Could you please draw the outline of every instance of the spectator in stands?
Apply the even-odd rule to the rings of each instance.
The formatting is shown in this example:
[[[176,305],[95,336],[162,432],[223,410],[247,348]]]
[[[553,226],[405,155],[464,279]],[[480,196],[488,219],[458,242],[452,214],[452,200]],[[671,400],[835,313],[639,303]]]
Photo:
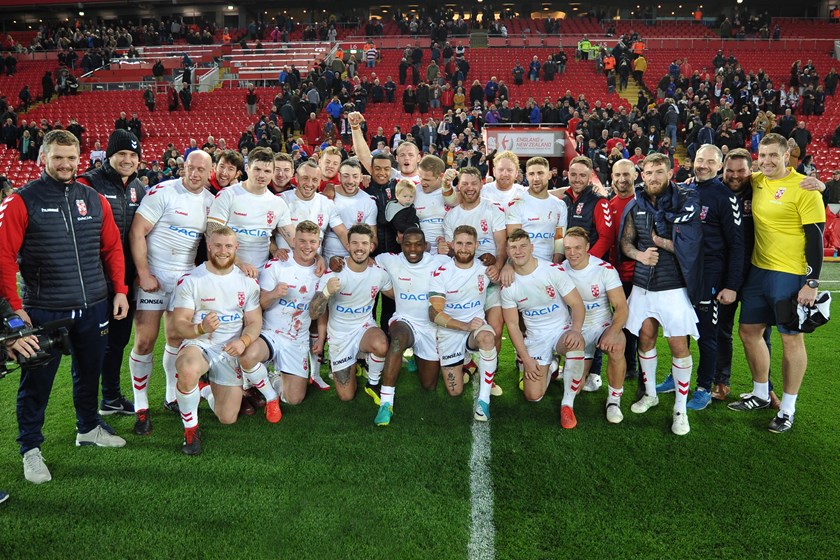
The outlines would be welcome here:
[[[512,72],[514,79],[514,84],[518,86],[523,85],[524,81],[524,77],[525,71],[521,64],[517,63],[515,67],[513,68]]]
[[[2,129],[2,139],[8,150],[17,149],[18,137],[17,127],[16,127],[12,118],[7,118]]]
[[[806,123],[803,121],[799,121],[798,125],[791,133],[789,137],[795,141],[800,150],[800,160],[804,158],[806,154],[808,145],[812,142],[812,136],[810,131],[806,129]]]
[[[30,91],[28,85],[24,85],[19,93],[18,97],[21,102],[21,106],[26,113],[29,109],[30,104],[32,100],[32,95]]]
[[[257,107],[259,100],[259,96],[255,91],[254,84],[249,84],[247,90],[245,94],[245,101],[248,115],[257,115]]]
[[[320,142],[320,136],[321,130],[320,125],[317,119],[316,113],[312,112],[306,122],[304,129],[304,137],[309,145],[318,145]]]
[[[409,85],[404,92],[402,100],[404,108],[405,113],[410,114],[414,112],[416,105],[417,100],[416,93],[413,87]]]
[[[539,77],[541,65],[537,56],[535,55],[529,65],[529,73],[528,73],[530,81],[539,81]]]
[[[146,86],[143,92],[143,96],[144,102],[149,112],[154,112],[155,107],[156,103],[156,98],[154,90],[151,86]]]
[[[834,96],[838,83],[839,78],[837,73],[834,68],[832,68],[825,77],[823,82],[824,84],[825,92],[829,95]]]
[[[114,128],[115,130],[119,129],[128,130],[129,124],[126,113],[121,111],[119,118],[115,120]]]
[[[4,62],[6,76],[13,76],[16,72],[17,60],[15,56],[10,52],[5,55]]]
[[[397,87],[391,76],[388,76],[384,85],[383,86],[386,96],[386,101],[389,103],[395,103],[395,92]]]
[[[185,111],[190,111],[191,107],[192,98],[192,94],[189,87],[185,85],[181,89],[178,95],[183,106]]]
[[[177,110],[179,106],[179,98],[178,93],[171,84],[168,87],[167,91],[168,111],[172,112]]]
[[[431,84],[437,83],[438,78],[440,73],[440,69],[436,61],[433,58],[429,65],[427,66],[425,74],[427,82]]]
[[[824,203],[827,204],[836,204],[840,203],[840,169],[836,169],[832,171],[832,178],[825,183],[826,187],[823,193]]]
[[[483,104],[484,100],[484,89],[480,84],[479,80],[474,80],[471,86],[469,93],[469,100],[471,106],[479,105]]]
[[[82,134],[87,130],[82,125],[78,123],[76,119],[71,118],[69,123],[67,127],[67,131],[71,132],[75,136],[79,142],[80,147],[84,146]]]
[[[17,149],[20,153],[20,161],[36,161],[38,152],[38,147],[35,140],[28,129],[23,131],[23,134],[18,143]]]

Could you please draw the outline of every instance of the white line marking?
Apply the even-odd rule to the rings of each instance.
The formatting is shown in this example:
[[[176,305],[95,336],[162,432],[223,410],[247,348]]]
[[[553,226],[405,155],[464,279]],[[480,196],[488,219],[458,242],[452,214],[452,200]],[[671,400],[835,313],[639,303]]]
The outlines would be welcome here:
[[[491,472],[491,450],[490,421],[483,422],[473,419],[472,430],[472,445],[470,461],[471,521],[468,560],[492,560],[495,556],[495,529],[493,517],[494,505],[494,493]],[[478,395],[479,380],[473,383],[473,400],[474,406]]]

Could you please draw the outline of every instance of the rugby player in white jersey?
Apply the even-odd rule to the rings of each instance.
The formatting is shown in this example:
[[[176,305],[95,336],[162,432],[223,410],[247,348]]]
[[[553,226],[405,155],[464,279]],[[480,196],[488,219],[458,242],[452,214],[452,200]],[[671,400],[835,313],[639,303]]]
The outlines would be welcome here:
[[[421,179],[418,173],[418,165],[421,160],[420,149],[412,142],[401,142],[396,150],[397,169],[392,169],[390,178],[395,180],[406,179],[412,180],[416,186],[420,184]],[[365,120],[364,116],[358,112],[351,112],[347,118],[351,128],[353,143],[353,150],[362,165],[369,173],[373,173],[371,152],[360,126]]]
[[[177,356],[177,398],[184,429],[183,454],[194,455],[201,453],[201,435],[198,429],[198,408],[201,396],[205,397],[222,424],[233,424],[237,420],[242,398],[242,377],[237,359],[259,335],[262,319],[257,282],[243,273],[234,263],[238,245],[237,236],[230,228],[224,226],[207,235],[208,260],[180,278],[173,297],[172,329],[183,342]],[[209,371],[210,385],[199,386],[199,378]]]
[[[294,237],[294,227],[291,220],[289,208],[284,199],[272,193],[268,188],[274,173],[274,155],[271,149],[258,147],[250,152],[247,169],[248,180],[230,186],[219,193],[214,200],[207,218],[207,230],[208,234],[220,227],[227,225],[236,233],[239,246],[236,257],[236,265],[251,278],[256,278],[260,270],[270,257],[270,245],[273,232],[277,231],[287,243]]]
[[[170,301],[178,279],[194,268],[197,248],[205,231],[207,214],[214,199],[212,194],[205,188],[210,177],[212,162],[210,155],[200,149],[190,153],[185,163],[184,177],[160,183],[150,189],[137,211],[129,232],[132,256],[138,271],[137,310],[134,321],[134,345],[130,356],[129,367],[132,378],[136,418],[134,433],[140,435],[150,435],[152,428],[149,412],[148,393],[149,379],[153,370],[154,348],[160,329],[161,318],[166,314],[165,327],[166,342],[163,363],[166,380],[165,408],[174,412],[179,411],[176,399],[176,359],[182,339],[171,329],[172,309]]]
[[[333,201],[337,212],[346,229],[356,224],[366,224],[370,226],[376,236],[377,212],[376,203],[369,195],[360,189],[361,179],[361,165],[354,159],[348,159],[341,163],[338,174],[340,182],[336,187]],[[333,256],[345,257],[350,255],[345,242],[340,239],[337,232],[328,229],[324,239],[324,255],[328,262]]]
[[[607,354],[609,360],[607,369],[609,386],[606,408],[606,418],[611,423],[620,423],[623,419],[620,404],[626,371],[624,327],[626,323],[628,312],[627,300],[617,271],[611,264],[589,254],[590,245],[588,233],[582,227],[571,227],[563,238],[566,260],[561,266],[571,279],[583,301],[586,311],[582,332],[585,344],[584,377],[590,368],[597,347]]]
[[[527,188],[515,182],[519,171],[519,157],[513,152],[508,150],[497,153],[493,160],[493,174],[496,180],[486,184],[482,189],[481,196],[490,200],[500,205],[503,209],[507,208],[509,203],[515,198],[525,192]]]
[[[365,392],[373,398],[378,407],[380,403],[380,381],[389,342],[384,332],[377,326],[372,313],[377,294],[381,292],[393,298],[392,284],[389,275],[379,266],[370,266],[369,259],[373,246],[375,233],[365,224],[355,224],[349,230],[350,256],[344,258],[340,271],[328,272],[319,281],[316,295],[310,305],[310,316],[316,320],[328,311],[327,333],[331,369],[338,397],[343,401],[353,400],[356,390],[356,377],[353,372],[359,352],[366,354],[368,378]]]
[[[425,252],[426,240],[422,229],[411,227],[404,231],[400,254],[381,254],[376,257],[375,262],[387,272],[392,282],[396,309],[389,325],[390,344],[387,351],[381,384],[381,403],[375,419],[376,425],[384,426],[389,424],[393,412],[395,388],[405,350],[412,347],[421,385],[425,390],[435,390],[440,372],[440,364],[436,340],[437,326],[429,318],[428,292],[433,271],[446,264],[451,263],[451,259],[441,255],[433,255]]]
[[[485,307],[486,319],[496,334],[496,351],[500,350],[502,332],[504,324],[501,308],[498,283],[500,271],[506,260],[506,230],[504,208],[482,196],[486,185],[482,186],[482,175],[476,167],[465,167],[460,170],[458,182],[461,203],[448,211],[444,218],[444,230],[443,241],[439,240],[438,253],[454,256],[452,244],[455,229],[460,225],[470,225],[476,230],[478,237],[476,256],[487,268],[487,275],[492,283],[488,286]],[[502,393],[501,388],[493,384],[493,395],[499,397]]]
[[[574,428],[577,423],[573,409],[574,400],[582,385],[585,343],[581,332],[585,316],[584,304],[569,276],[559,266],[534,256],[534,246],[527,231],[520,229],[508,234],[507,250],[515,273],[513,282],[501,290],[502,307],[509,336],[524,366],[524,396],[529,401],[535,402],[542,399],[550,381],[549,366],[555,353],[565,356],[564,389],[560,417],[562,426],[567,429]],[[519,311],[522,313],[526,331],[524,337],[520,327]]]
[[[428,251],[433,254],[438,254],[437,243],[443,236],[443,227],[444,217],[448,206],[456,205],[458,201],[457,196],[451,185],[458,172],[454,170],[446,170],[443,160],[436,156],[427,155],[422,158],[418,167],[421,188],[417,189],[414,204],[421,228],[429,245]]]
[[[463,362],[468,351],[479,351],[480,388],[474,414],[475,420],[486,421],[490,418],[489,405],[492,385],[497,365],[496,332],[486,321],[484,312],[490,280],[485,265],[475,259],[478,237],[476,230],[470,225],[459,225],[454,231],[452,244],[454,255],[453,262],[442,266],[433,272],[429,288],[429,318],[440,327],[437,337],[438,346],[445,386],[450,395],[457,396],[463,392]]]
[[[312,221],[302,221],[295,228],[292,257],[284,262],[273,258],[263,268],[259,276],[260,294],[260,304],[263,309],[263,329],[240,359],[243,374],[263,395],[268,403],[279,397],[288,404],[298,404],[304,399],[310,375],[309,352],[310,303],[315,295],[318,279],[316,272],[316,260],[320,239],[320,229]],[[321,354],[326,336],[326,324],[319,326],[319,335],[313,344],[312,351]],[[281,372],[276,383],[268,383],[268,372],[263,362],[273,360],[276,372]],[[267,405],[266,415],[270,410]]]
[[[565,203],[556,197],[550,196],[547,189],[550,177],[549,161],[541,157],[531,157],[526,164],[526,175],[529,185],[528,190],[512,200],[506,210],[507,233],[509,234],[521,228],[529,234],[534,246],[534,256],[549,262],[560,263],[563,259],[562,237],[567,223],[567,209]],[[507,269],[506,276],[502,278],[502,285],[509,284],[511,272]]]

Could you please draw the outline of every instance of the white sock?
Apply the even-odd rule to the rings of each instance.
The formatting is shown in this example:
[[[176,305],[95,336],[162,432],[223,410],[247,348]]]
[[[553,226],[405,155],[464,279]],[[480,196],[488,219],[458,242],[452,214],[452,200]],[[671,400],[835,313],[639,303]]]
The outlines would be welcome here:
[[[564,391],[561,405],[573,407],[575,397],[581,387],[584,377],[583,373],[585,358],[583,351],[570,351],[565,354],[564,383]]]
[[[176,386],[177,382],[176,361],[179,348],[165,345],[165,350],[163,358],[163,366],[166,378],[166,387],[165,398],[166,402],[173,402],[176,398]]]
[[[779,413],[787,414],[791,416],[795,415],[795,406],[798,394],[791,394],[784,392],[781,401]]]
[[[651,396],[656,396],[656,373],[658,365],[658,358],[656,348],[649,351],[639,351],[638,354],[640,362],[645,390],[646,395]]]
[[[135,411],[148,410],[149,406],[148,401],[148,382],[153,369],[153,353],[142,355],[137,354],[132,350],[130,353],[129,368],[132,379],[133,392]]]
[[[272,401],[278,398],[278,395],[268,380],[268,371],[264,364],[258,362],[256,367],[252,370],[242,369],[245,378],[250,382],[252,386],[260,391],[267,401]]]
[[[757,397],[766,401],[770,399],[769,394],[769,382],[764,382],[762,383],[754,381],[753,395]]]
[[[368,377],[368,381],[372,386],[380,383],[382,373],[384,369],[385,358],[377,356],[371,353],[367,355]]]
[[[282,373],[275,373],[271,381],[271,385],[277,395],[278,395],[282,402],[286,402],[283,396],[283,384]]]
[[[395,387],[391,386],[386,386],[382,385],[380,393],[380,405],[385,404],[389,405],[393,407],[394,403],[395,395]]]
[[[198,423],[198,408],[201,397],[197,386],[185,394],[176,388],[176,397],[184,426],[186,429],[197,427]]]
[[[211,410],[215,413],[215,398],[212,391],[211,387],[209,384],[199,389],[200,397],[206,400]]]
[[[489,350],[479,350],[479,359],[478,366],[481,377],[481,381],[478,399],[487,403],[490,402],[491,391],[494,377],[497,367],[497,353],[495,347]]]
[[[617,389],[609,386],[607,402],[607,405],[614,403],[616,404],[620,404],[620,401],[623,394],[623,387]]]
[[[328,385],[322,378],[320,373],[322,361],[322,356],[316,355],[310,351],[310,377],[321,387]],[[310,334],[310,348],[317,339],[317,335]]]
[[[692,357],[689,355],[688,357],[672,359],[672,373],[675,384],[676,394],[674,407],[674,411],[685,413],[690,381],[693,365]]]

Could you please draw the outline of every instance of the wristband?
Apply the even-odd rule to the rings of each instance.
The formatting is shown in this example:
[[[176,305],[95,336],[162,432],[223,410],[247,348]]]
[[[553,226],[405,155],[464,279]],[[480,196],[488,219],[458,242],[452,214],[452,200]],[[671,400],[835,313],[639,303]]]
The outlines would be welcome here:
[[[204,334],[205,334],[205,332],[201,323],[199,323],[194,325],[194,331],[196,336],[200,336]]]
[[[444,313],[440,313],[435,316],[435,317],[433,322],[438,325],[444,328],[448,328],[448,317],[444,317]]]
[[[240,338],[239,340],[242,341],[246,348],[251,344],[252,340],[250,336],[246,334],[243,333]]]
[[[352,126],[351,124],[351,130],[358,130],[360,129],[360,125]]]
[[[322,291],[325,297],[329,298],[332,294],[329,289],[326,285]]]

